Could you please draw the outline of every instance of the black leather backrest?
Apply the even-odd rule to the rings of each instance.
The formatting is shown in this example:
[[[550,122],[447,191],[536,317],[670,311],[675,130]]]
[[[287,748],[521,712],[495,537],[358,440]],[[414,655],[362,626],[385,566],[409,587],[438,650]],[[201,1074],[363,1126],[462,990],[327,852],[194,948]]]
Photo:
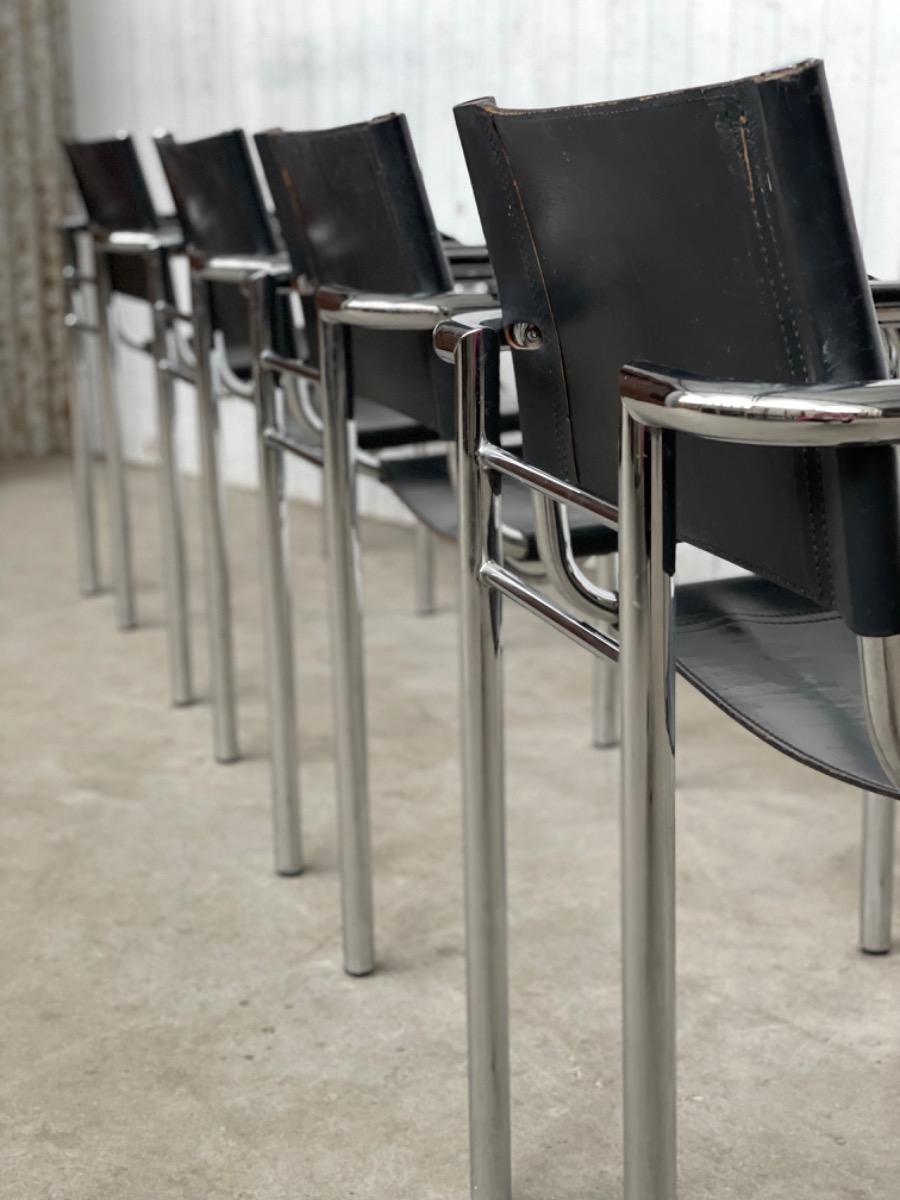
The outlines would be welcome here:
[[[540,348],[513,353],[527,459],[605,498],[616,499],[619,410],[617,375],[624,362],[646,361],[711,377],[790,384],[880,378],[886,374],[882,350],[854,225],[822,64],[818,62],[731,83],[621,102],[550,110],[501,110],[490,99],[459,106],[456,115],[507,322],[533,321],[543,333]],[[683,438],[677,448],[678,537],[746,567],[828,608],[837,607],[858,633],[900,632],[900,549],[895,456],[890,448],[823,452],[742,447]]]
[[[257,144],[294,273],[305,275],[313,285],[334,284],[355,290],[399,294],[433,294],[450,290],[453,283],[424,188],[405,117],[394,114],[361,124],[312,132],[271,131],[257,135]],[[452,426],[451,377],[431,352],[430,335],[353,330],[354,388],[358,393],[388,405],[449,436]]]
[[[239,129],[190,142],[177,142],[169,136],[157,139],[156,144],[188,245],[204,258],[227,255],[270,255],[276,252],[276,245],[244,133]],[[245,298],[235,285],[215,284],[210,288],[212,325],[224,335],[230,358],[239,362],[246,355],[249,342],[248,312]]]
[[[158,229],[159,223],[132,138],[126,136],[95,141],[65,141],[64,145],[90,223],[105,231],[123,230],[149,232]],[[117,255],[110,258],[111,281],[113,290],[143,299],[148,299],[148,283],[144,264],[138,259]]]

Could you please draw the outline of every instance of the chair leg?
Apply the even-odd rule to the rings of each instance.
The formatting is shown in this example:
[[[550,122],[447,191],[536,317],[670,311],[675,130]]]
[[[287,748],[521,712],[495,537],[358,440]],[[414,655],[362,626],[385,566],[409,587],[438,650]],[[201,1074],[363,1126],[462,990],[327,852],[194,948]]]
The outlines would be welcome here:
[[[165,591],[170,690],[172,704],[179,707],[192,702],[192,681],[188,589],[181,495],[181,482],[178,470],[175,431],[175,401],[173,381],[162,367],[167,355],[167,334],[164,315],[154,306],[154,349],[160,454],[160,508],[162,565]],[[153,292],[159,299],[163,298],[161,271],[162,265],[158,257],[154,255],[148,262],[156,284]]]
[[[431,532],[422,522],[416,522],[414,534],[415,540],[415,611],[418,616],[432,615],[435,610],[435,542]]]
[[[79,354],[78,365],[70,374],[72,458],[76,516],[76,536],[79,588],[83,596],[95,595],[99,589],[99,578],[91,448],[87,401],[83,388],[83,371],[77,368],[83,364],[83,357]],[[73,328],[71,335],[74,356],[74,342],[85,336]]]
[[[892,912],[895,847],[895,806],[897,802],[891,798],[863,791],[862,796],[861,907],[860,912],[860,949],[867,954],[884,954],[890,951],[892,938]]]
[[[618,746],[620,738],[620,688],[619,671],[617,665],[605,657],[594,655],[592,661],[593,722],[592,743],[598,750]],[[609,591],[615,591],[617,585],[614,555],[605,555],[598,558],[596,570],[597,584]]]
[[[625,412],[622,423],[619,540],[620,563],[621,659],[623,694],[622,761],[622,856],[625,1200],[674,1200],[676,1193],[675,963],[674,718],[674,683],[671,618],[673,553],[666,543],[665,505],[667,485],[662,432],[639,425]]]
[[[268,692],[268,710],[271,739],[271,777],[275,868],[278,875],[298,875],[303,868],[298,769],[297,729],[287,509],[284,487],[284,465],[282,451],[265,443],[264,430],[280,426],[274,375],[262,369],[260,356],[268,347],[271,326],[269,280],[261,279],[252,284],[251,305],[258,458],[260,481],[260,536]]]
[[[500,594],[482,584],[478,571],[485,558],[500,559],[502,553],[497,494],[475,458],[480,436],[478,415],[486,389],[493,389],[496,406],[496,350],[488,357],[487,331],[477,330],[464,336],[456,349],[456,366],[459,442],[457,465],[459,516],[461,647],[461,726],[463,761],[463,789],[471,1195],[474,1200],[511,1200],[510,1100],[504,770]]]
[[[234,761],[239,757],[233,640],[225,522],[225,509],[219,465],[218,446],[219,435],[218,406],[213,387],[210,355],[212,342],[208,304],[208,285],[195,273],[192,279],[192,308],[196,362],[195,374],[201,466],[201,497],[205,558],[205,573],[215,759],[220,762]]]
[[[136,625],[136,612],[128,503],[120,421],[114,383],[114,358],[110,311],[112,299],[108,260],[104,253],[96,253],[95,260],[97,287],[98,352],[99,378],[103,409],[103,426],[108,494],[112,573],[117,622],[119,629],[130,629]]]
[[[335,734],[344,967],[348,975],[366,975],[374,969],[375,959],[366,733],[365,681],[361,603],[361,569],[354,482],[355,432],[350,415],[348,330],[320,319],[320,360],[323,384],[323,476],[327,547]]]

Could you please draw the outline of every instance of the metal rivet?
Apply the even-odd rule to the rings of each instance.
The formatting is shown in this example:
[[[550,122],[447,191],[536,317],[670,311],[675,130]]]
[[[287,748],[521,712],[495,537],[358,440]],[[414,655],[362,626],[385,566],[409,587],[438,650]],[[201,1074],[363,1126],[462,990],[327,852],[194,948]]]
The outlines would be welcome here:
[[[513,349],[528,350],[536,349],[542,345],[543,337],[540,328],[535,324],[527,322],[516,322],[507,328],[506,335],[508,343]]]

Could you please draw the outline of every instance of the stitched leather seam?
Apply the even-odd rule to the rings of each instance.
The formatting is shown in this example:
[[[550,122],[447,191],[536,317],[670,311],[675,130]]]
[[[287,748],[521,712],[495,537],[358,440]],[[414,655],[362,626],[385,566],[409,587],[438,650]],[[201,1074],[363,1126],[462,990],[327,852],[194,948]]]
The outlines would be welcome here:
[[[800,374],[804,381],[808,381],[808,373],[803,359],[797,323],[790,306],[791,299],[778,246],[771,212],[764,189],[754,187],[754,169],[758,155],[756,129],[742,111],[738,126],[732,129],[740,143],[738,149],[747,169],[747,193],[757,237],[757,242],[765,267],[765,280],[774,308],[787,358],[792,370]],[[817,536],[809,468],[809,450],[801,450],[801,459],[815,573],[818,585],[818,594],[823,594],[820,554]],[[777,268],[777,281],[773,268],[772,257]],[[760,209],[765,222],[765,234],[760,216]],[[767,240],[771,242],[772,252],[770,256]],[[761,196],[761,206],[757,199],[757,189]],[[738,97],[732,96],[736,105],[740,103]],[[783,298],[779,298],[778,280]]]
[[[380,153],[376,153],[372,135],[368,130],[364,137],[366,151],[375,179],[376,185],[396,239],[396,244],[403,247],[403,255],[413,277],[417,274],[416,267],[409,238],[404,237],[395,208],[391,191],[385,186],[384,169]]]
[[[574,448],[564,444],[561,416],[568,426],[568,389],[557,327],[538,258],[536,245],[510,162],[495,122],[491,119],[488,126],[491,149],[501,175],[510,215],[517,211],[521,216],[522,224],[513,218],[512,226],[526,272],[532,296],[539,310],[546,310],[553,327],[553,335],[566,398],[566,412],[561,413],[558,399],[554,390],[552,427],[554,434],[554,443],[559,474],[565,478],[569,475],[568,462],[575,462]],[[530,241],[530,251],[524,237],[525,230]],[[534,266],[542,274],[539,279]]]
[[[756,564],[749,559],[744,557],[730,554],[727,560],[733,564],[765,577],[769,581],[779,584],[795,594],[817,603],[820,599],[819,595],[793,581],[786,580],[780,573],[767,569],[764,571]],[[680,539],[695,547],[703,550],[718,558],[723,558],[721,547],[714,546],[704,539],[692,535],[689,539]]]
[[[809,447],[800,450],[806,496],[810,537],[819,596],[831,596],[831,563],[825,523],[817,518],[814,491],[822,501],[821,462],[818,453]],[[766,189],[760,189],[763,209],[777,267],[786,311],[789,319],[797,358],[788,351],[792,365],[800,374],[804,383],[809,383],[809,373],[802,348],[802,343],[794,309],[792,296],[784,269]],[[774,298],[787,349],[787,333],[780,305]],[[755,158],[756,138],[755,133],[748,137],[748,149]],[[756,209],[755,198],[751,198],[755,214]],[[826,570],[823,575],[823,558]],[[824,544],[820,546],[820,538]]]
[[[756,614],[729,611],[728,613],[713,617],[709,616],[676,620],[676,627],[681,630],[712,628],[739,622],[752,625],[793,626],[841,621],[840,615],[834,613],[790,614],[765,616]]]

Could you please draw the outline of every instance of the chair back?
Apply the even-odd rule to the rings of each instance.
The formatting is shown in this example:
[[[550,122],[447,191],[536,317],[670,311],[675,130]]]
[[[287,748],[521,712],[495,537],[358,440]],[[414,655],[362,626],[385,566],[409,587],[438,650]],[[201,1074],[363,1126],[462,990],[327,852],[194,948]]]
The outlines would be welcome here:
[[[404,295],[425,295],[450,291],[452,279],[427,198],[405,116],[393,114],[364,123],[313,132],[266,131],[255,138],[294,273],[307,279],[311,289],[323,283],[355,290]],[[448,369],[434,357],[429,334],[352,330],[353,384],[356,393],[391,407],[448,437],[452,432],[452,380]]]
[[[277,247],[245,135],[240,129],[189,142],[177,142],[170,134],[156,139],[156,145],[190,251],[205,259],[221,256],[272,256]],[[246,375],[249,365],[249,315],[247,299],[235,284],[217,282],[209,285],[210,312],[213,329],[222,333],[231,365]]]
[[[545,110],[503,110],[490,98],[460,105],[456,117],[499,289],[504,321],[518,350],[513,351],[525,454],[531,462],[605,499],[616,501],[620,411],[617,374],[624,363],[641,361],[713,378],[793,385],[882,379],[886,368],[871,295],[863,266],[822,63],[812,63],[724,84],[618,102]],[[826,609],[836,608],[859,634],[900,633],[900,548],[896,457],[892,447],[821,451],[740,446],[684,437],[676,443],[677,536],[803,595]],[[524,341],[514,334],[520,323],[537,327]]]
[[[121,231],[152,232],[159,228],[159,222],[133,140],[129,135],[93,141],[65,141],[64,145],[90,224],[103,232]],[[109,255],[111,290],[145,300],[150,300],[146,267],[138,256]]]

